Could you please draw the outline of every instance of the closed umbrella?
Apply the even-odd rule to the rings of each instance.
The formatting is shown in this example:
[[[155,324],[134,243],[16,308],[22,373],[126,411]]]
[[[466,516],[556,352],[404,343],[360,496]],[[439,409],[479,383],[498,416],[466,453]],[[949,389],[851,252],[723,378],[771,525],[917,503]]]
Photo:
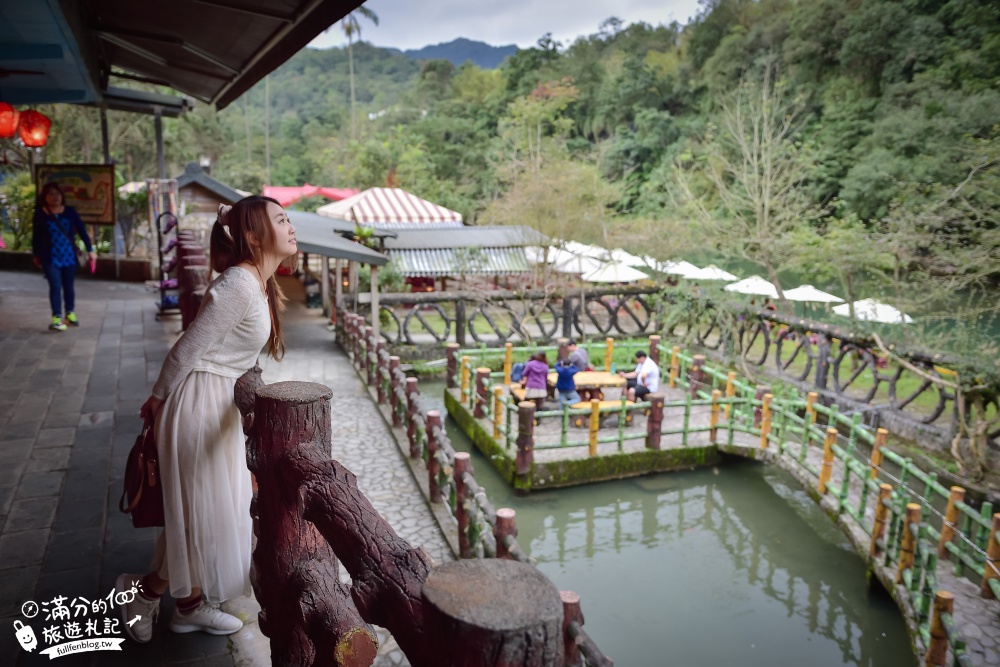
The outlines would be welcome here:
[[[755,275],[724,287],[726,291],[752,295],[766,296],[772,298],[777,298],[777,291],[774,285],[768,281],[757,275]]]
[[[792,301],[797,301],[819,303],[842,303],[844,299],[818,289],[808,283],[784,292],[785,298]]]
[[[855,317],[860,320],[883,323],[912,323],[913,319],[892,306],[872,299],[864,299],[853,303]],[[849,305],[845,303],[833,308],[833,313],[844,316],[850,316]]]
[[[611,262],[581,276],[584,281],[606,283],[629,283],[649,277],[644,273],[623,263],[617,262]]]

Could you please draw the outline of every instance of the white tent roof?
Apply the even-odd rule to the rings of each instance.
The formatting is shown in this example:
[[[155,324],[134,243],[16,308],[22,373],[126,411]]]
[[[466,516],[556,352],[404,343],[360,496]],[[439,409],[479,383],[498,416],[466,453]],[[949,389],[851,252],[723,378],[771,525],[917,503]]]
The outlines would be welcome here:
[[[592,257],[568,254],[564,253],[566,257],[560,256],[559,261],[553,264],[553,270],[563,273],[580,274],[588,273],[600,268],[603,263]]]
[[[805,284],[795,288],[784,292],[784,295],[787,300],[820,303],[840,303],[845,300],[832,294],[823,291],[816,288],[810,284]]]
[[[612,261],[624,264],[631,267],[642,267],[647,265],[643,258],[630,253],[620,248],[616,248],[611,250],[610,254]]]
[[[667,261],[660,264],[659,268],[662,272],[673,275],[679,275],[680,277],[687,278],[700,272],[700,268],[684,260],[678,261]]]
[[[860,320],[884,323],[912,323],[913,319],[892,306],[872,299],[864,299],[853,303],[856,318]],[[833,312],[839,315],[846,316],[850,315],[849,305],[845,303],[833,308]]]
[[[396,188],[370,188],[351,197],[322,206],[316,211],[321,215],[332,218],[347,220],[360,224],[383,227],[419,223],[439,223],[443,226],[453,227],[462,226],[462,216],[458,213],[423,199],[404,190]]]
[[[738,277],[714,265],[710,265],[691,273],[685,274],[684,277],[690,279],[697,279],[711,281],[737,281]]]
[[[591,282],[614,283],[621,283],[632,282],[649,277],[646,274],[621,262],[610,262],[592,271],[584,274],[580,277],[585,281]]]
[[[607,260],[609,256],[609,251],[603,247],[585,244],[573,241],[567,241],[563,246],[567,251],[576,255],[595,258],[598,259]]]
[[[765,296],[772,298],[777,298],[777,291],[774,285],[757,275],[755,275],[724,287],[725,290],[738,293]]]

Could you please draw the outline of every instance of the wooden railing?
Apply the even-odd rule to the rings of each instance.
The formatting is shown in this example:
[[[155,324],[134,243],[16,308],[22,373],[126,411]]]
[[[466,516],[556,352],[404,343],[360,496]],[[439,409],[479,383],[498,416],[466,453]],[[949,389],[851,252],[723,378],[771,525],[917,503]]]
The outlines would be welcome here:
[[[340,343],[375,393],[379,405],[388,409],[392,425],[405,431],[411,459],[423,461],[427,477],[430,502],[445,504],[457,523],[459,554],[461,558],[483,561],[503,560],[514,561],[543,577],[517,542],[516,516],[514,510],[507,508],[495,509],[476,480],[469,453],[454,451],[439,411],[425,409],[417,378],[407,378],[400,368],[398,357],[389,354],[384,340],[376,341],[372,330],[359,315],[348,314],[343,322],[345,334]],[[613,664],[599,649],[584,630],[579,596],[571,591],[561,591],[562,628],[558,634],[563,644],[558,660],[529,663],[574,666],[580,665],[609,666]],[[400,644],[409,658],[410,652]]]

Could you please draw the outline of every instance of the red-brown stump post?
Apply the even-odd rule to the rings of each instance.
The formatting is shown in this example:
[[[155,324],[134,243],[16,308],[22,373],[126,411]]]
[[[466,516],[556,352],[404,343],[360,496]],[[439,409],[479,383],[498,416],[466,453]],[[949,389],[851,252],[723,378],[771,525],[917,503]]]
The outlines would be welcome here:
[[[448,343],[446,347],[447,367],[447,388],[457,388],[458,358],[457,353],[461,346],[456,343]]]
[[[388,401],[388,397],[386,394],[386,386],[383,376],[383,371],[388,372],[389,368],[387,359],[383,353],[387,351],[387,344],[385,340],[379,340],[376,349],[377,358],[378,362],[376,375],[377,379],[377,399],[379,405],[387,405]]]
[[[580,596],[572,591],[560,591],[560,596],[563,606],[563,625],[564,663],[565,667],[581,667],[583,663],[577,643],[570,630],[570,625],[574,623],[581,626],[585,623],[580,603]]]
[[[496,520],[493,533],[496,541],[496,557],[502,559],[510,560],[512,558],[508,547],[506,543],[506,537],[511,537],[516,538],[517,534],[516,519],[516,513],[514,509],[508,508],[501,508],[496,510]]]
[[[411,459],[418,459],[421,457],[420,444],[417,439],[417,427],[415,417],[418,408],[416,403],[415,396],[419,394],[418,382],[418,378],[407,378],[405,386],[405,394],[407,398],[406,427]]]
[[[390,356],[389,361],[390,383],[390,393],[389,397],[392,416],[392,426],[398,428],[402,426],[402,420],[398,410],[398,406],[399,400],[397,392],[399,385],[398,377],[395,371],[400,368],[400,357],[396,356]]]
[[[435,665],[442,667],[548,667],[563,665],[564,647],[561,633],[563,613],[559,592],[551,581],[534,566],[510,560],[492,559],[477,559],[451,562],[433,569],[423,587],[428,629],[428,645],[434,648]]]
[[[329,542],[344,548],[352,562],[351,575],[365,578],[365,572],[378,573],[379,581],[397,579],[380,568],[406,562],[413,569],[401,574],[399,565],[393,569],[405,593],[402,600],[393,586],[364,590],[357,600],[378,609],[382,604],[420,604],[415,596],[429,568],[427,558],[401,541],[357,489],[353,476],[331,459],[330,389],[313,383],[282,382],[258,389],[254,405],[255,423],[249,443],[248,464],[258,481],[255,530],[259,540],[253,554],[253,586],[262,610],[259,614],[260,630],[269,637],[273,664],[294,665],[324,664],[366,667],[377,657],[377,638],[353,600],[349,588],[339,581],[337,560]],[[320,504],[329,525],[338,527],[322,534],[311,522]],[[308,492],[319,487],[329,492],[328,505]],[[419,632],[402,639],[412,649]],[[351,530],[364,525],[364,534],[349,535]]]
[[[367,346],[366,363],[367,361],[367,383],[369,387],[377,387],[379,381],[378,370],[377,342],[375,336],[373,327],[366,326],[365,331]]]
[[[665,396],[659,393],[654,393],[649,396],[650,408],[650,412],[647,422],[647,427],[646,446],[648,449],[659,450],[661,445],[661,427],[663,419]]]
[[[489,395],[485,381],[489,378],[490,369],[487,367],[477,367],[475,377],[475,394],[476,398],[473,413],[475,418],[482,418],[486,416],[486,407],[489,400]]]
[[[516,478],[515,483],[515,490],[526,491],[531,487],[531,471],[533,463],[533,448],[534,440],[533,436],[534,418],[536,407],[535,403],[531,401],[524,401],[518,404],[518,435],[516,441],[517,451],[515,463]]]
[[[203,257],[192,257],[184,258],[178,276],[178,282],[181,289],[178,300],[182,318],[182,329],[186,330],[197,314],[200,304],[194,295],[195,291],[206,288],[209,283],[208,269],[206,264],[207,260]]]
[[[472,471],[470,454],[466,452],[456,452],[454,461],[453,478],[456,499],[454,513],[458,526],[459,558],[473,558],[474,556],[468,536],[469,518],[465,508],[465,504],[467,493],[467,487],[464,477],[465,473]]]
[[[440,447],[434,430],[439,427],[443,428],[441,414],[439,410],[428,410],[426,414],[427,442],[428,455],[427,466],[430,501],[437,504],[444,500],[438,482],[438,477],[440,473],[440,464],[437,459],[436,454]]]
[[[689,377],[690,393],[693,398],[697,399],[698,393],[703,387],[705,375],[704,367],[705,363],[705,355],[694,355],[692,359],[692,367],[689,373]]]
[[[659,367],[661,357],[660,356],[660,351],[659,347],[661,340],[661,336],[654,334],[649,336],[649,358]]]
[[[760,428],[763,417],[763,409],[762,405],[755,405],[754,410],[754,415],[753,428]],[[755,392],[755,400],[762,402],[765,395],[772,392],[769,385],[758,385]]]
[[[941,617],[944,614],[953,614],[954,595],[947,591],[939,590],[935,592],[929,630],[930,640],[925,658],[925,667],[945,667],[947,663],[947,655],[949,647],[949,641],[947,631]]]
[[[557,341],[558,348],[557,355],[557,361],[560,361],[568,359],[569,353],[568,349],[569,339],[567,338],[558,338]]]
[[[363,361],[361,358],[361,338],[362,334],[360,329],[359,318],[355,313],[349,313],[348,318],[350,339],[352,356],[355,367],[359,370],[363,368]]]

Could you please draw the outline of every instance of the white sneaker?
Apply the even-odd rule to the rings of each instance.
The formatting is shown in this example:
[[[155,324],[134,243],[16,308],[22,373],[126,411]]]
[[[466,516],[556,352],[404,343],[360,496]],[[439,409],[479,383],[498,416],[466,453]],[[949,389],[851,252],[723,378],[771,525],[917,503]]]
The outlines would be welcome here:
[[[133,640],[139,643],[148,643],[152,636],[154,620],[158,617],[160,600],[148,601],[136,594],[134,600],[119,607],[125,632]],[[120,593],[131,590],[133,586],[139,587],[143,577],[139,575],[120,574],[116,581],[115,587],[116,593]],[[128,622],[137,617],[140,618],[130,626]]]
[[[195,610],[188,614],[181,613],[179,609],[175,608],[170,624],[170,630],[175,633],[186,633],[200,631],[215,635],[228,635],[239,631],[243,626],[242,621],[238,618],[222,611],[217,606],[211,605],[204,600]]]

